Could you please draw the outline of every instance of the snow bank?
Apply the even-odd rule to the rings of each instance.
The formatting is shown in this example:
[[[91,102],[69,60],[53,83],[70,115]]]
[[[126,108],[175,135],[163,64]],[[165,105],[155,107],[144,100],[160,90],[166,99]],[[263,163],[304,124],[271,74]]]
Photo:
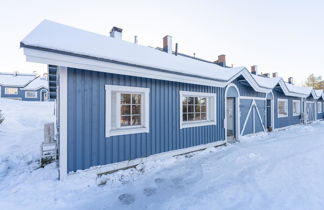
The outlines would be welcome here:
[[[145,162],[135,168],[96,178],[93,173],[79,172],[63,181],[58,181],[56,164],[52,164],[44,168],[38,168],[39,146],[42,139],[42,124],[53,120],[53,103],[11,101],[7,100],[0,100],[0,106],[6,115],[5,125],[0,126],[0,209],[130,209],[278,209],[322,209],[324,205],[324,169],[323,165],[324,143],[324,122],[315,123],[307,126],[295,126],[286,130],[273,132],[269,134],[264,133],[242,138],[240,143],[217,148],[210,148],[204,151],[186,155]]]

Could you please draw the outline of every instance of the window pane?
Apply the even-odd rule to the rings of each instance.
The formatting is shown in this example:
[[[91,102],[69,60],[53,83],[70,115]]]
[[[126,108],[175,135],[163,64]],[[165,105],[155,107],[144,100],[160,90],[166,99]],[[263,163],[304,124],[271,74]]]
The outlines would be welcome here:
[[[131,114],[130,109],[130,105],[122,105],[121,108],[121,115],[130,115]]]
[[[194,112],[194,105],[188,105],[188,112]]]
[[[183,114],[183,121],[188,121],[188,114]]]
[[[132,104],[141,104],[141,95],[139,94],[132,94]]]
[[[188,97],[188,104],[194,104],[194,97]]]
[[[195,120],[201,120],[200,115],[200,113],[196,113],[195,116]]]
[[[187,104],[188,104],[188,97],[184,97],[182,103],[184,104],[182,105]]]
[[[139,105],[133,105],[132,108],[132,114],[141,114],[141,106]]]
[[[201,103],[202,105],[206,105],[206,98],[201,98]]]
[[[131,94],[121,94],[121,104],[131,104],[130,97],[131,99]]]
[[[122,116],[121,119],[121,126],[130,126],[131,124],[131,117],[129,116]]]
[[[199,104],[199,98],[197,97],[194,98],[195,104]]]
[[[196,105],[195,108],[195,112],[200,112],[200,105]]]
[[[193,121],[194,119],[194,113],[189,113],[188,115],[188,119],[189,121]]]
[[[206,113],[201,113],[201,120],[207,120],[207,116]]]
[[[141,119],[140,115],[134,115],[136,116],[132,116],[132,125],[141,125]]]
[[[206,112],[206,108],[207,110],[206,106],[201,106],[201,112]]]
[[[187,105],[183,105],[183,113],[184,113],[188,112]]]

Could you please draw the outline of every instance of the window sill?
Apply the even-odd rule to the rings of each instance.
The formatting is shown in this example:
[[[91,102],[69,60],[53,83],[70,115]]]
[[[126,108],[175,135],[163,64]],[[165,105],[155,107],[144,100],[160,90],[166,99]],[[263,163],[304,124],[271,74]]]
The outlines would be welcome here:
[[[125,135],[141,133],[149,133],[149,128],[147,127],[138,127],[134,128],[127,128],[115,129],[111,130],[106,133],[106,137],[116,136]]]
[[[180,129],[186,128],[197,127],[203,126],[216,125],[216,121],[201,121],[199,122],[193,122],[183,123],[183,121],[180,125]]]
[[[279,115],[278,118],[287,118],[289,116],[287,115]]]

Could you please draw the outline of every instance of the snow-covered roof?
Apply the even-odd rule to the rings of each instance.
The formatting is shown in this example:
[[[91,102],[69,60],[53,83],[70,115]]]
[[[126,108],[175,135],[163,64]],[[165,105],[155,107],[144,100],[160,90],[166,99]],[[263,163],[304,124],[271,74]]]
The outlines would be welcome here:
[[[102,35],[86,31],[50,21],[44,20],[26,37],[21,41],[22,47],[28,47],[28,46],[48,49],[80,55],[88,56],[99,59],[103,59],[137,65],[166,70],[176,73],[180,73],[198,76],[221,81],[228,81],[235,75],[241,71],[245,67],[225,68],[215,64],[204,62],[183,56],[177,56],[163,52],[154,48],[132,43],[116,38],[112,38],[107,35]]]
[[[45,78],[41,77],[37,77],[36,79],[29,83],[26,87],[22,88],[24,90],[38,90],[42,88],[44,88],[48,89],[48,80]]]
[[[308,95],[307,96],[311,94],[312,90],[312,88],[310,87],[304,87],[298,86],[288,83],[286,83],[286,85],[287,87],[290,92],[299,93],[304,95]]]
[[[266,87],[272,89],[278,84],[281,79],[282,81],[282,78],[278,77],[271,78],[263,76],[252,74],[253,77],[261,86]]]
[[[33,74],[29,74],[13,73],[0,73],[0,85],[5,86],[22,87],[26,86],[29,83],[37,77]]]

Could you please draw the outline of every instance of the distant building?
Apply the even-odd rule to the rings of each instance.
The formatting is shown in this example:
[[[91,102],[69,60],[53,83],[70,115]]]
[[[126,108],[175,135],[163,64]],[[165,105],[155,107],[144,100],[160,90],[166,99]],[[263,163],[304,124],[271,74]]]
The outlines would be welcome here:
[[[0,73],[0,98],[7,98],[25,101],[48,101],[48,83],[47,79],[38,76],[34,74],[11,73]]]

